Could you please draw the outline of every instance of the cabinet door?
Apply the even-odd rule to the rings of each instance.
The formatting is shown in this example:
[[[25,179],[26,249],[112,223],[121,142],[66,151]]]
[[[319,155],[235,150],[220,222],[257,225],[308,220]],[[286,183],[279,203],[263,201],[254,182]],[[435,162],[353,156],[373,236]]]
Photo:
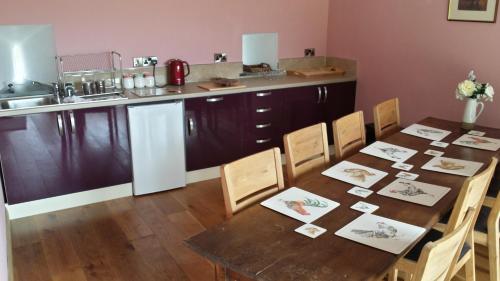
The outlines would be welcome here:
[[[71,166],[71,155],[66,148],[67,140],[64,135],[62,112],[52,112],[27,115],[28,116],[6,117],[0,118],[0,154],[6,199],[7,203],[14,204],[65,194],[72,186],[71,180],[66,176],[70,174]]]
[[[246,127],[243,133],[244,137],[245,155],[249,155],[258,152],[275,147],[280,147],[281,151],[283,151],[283,144],[282,137],[285,130],[283,129],[284,119],[283,113],[284,97],[285,96],[283,91],[264,91],[260,92],[246,93],[248,100],[248,108],[245,115],[246,121],[245,120]]]
[[[244,126],[245,102],[244,94],[185,99],[186,133],[186,162],[187,170],[190,171],[216,166],[233,161],[243,156],[243,146],[242,133]]]
[[[324,121],[323,107],[321,89],[316,86],[307,86],[309,87],[291,88],[281,90],[286,93],[284,109],[286,124],[284,124],[285,134],[308,126],[310,126]]]
[[[331,125],[333,121],[339,118],[354,112],[355,106],[356,86],[356,82],[347,82],[343,83],[338,83],[326,85],[321,86],[324,92],[324,109],[325,117],[324,119],[327,124],[328,132],[329,143],[333,144],[333,134]]]
[[[71,171],[70,176],[72,183],[73,192],[75,192],[128,183],[132,181],[131,159],[128,132],[127,112],[125,106],[114,106],[112,107],[107,107],[84,109],[64,112],[66,122],[68,142],[68,147],[71,157]]]
[[[0,118],[0,152],[5,191],[8,203],[13,204],[89,190],[131,182],[131,166],[127,124],[125,107],[108,107],[62,112],[33,114],[25,116]]]

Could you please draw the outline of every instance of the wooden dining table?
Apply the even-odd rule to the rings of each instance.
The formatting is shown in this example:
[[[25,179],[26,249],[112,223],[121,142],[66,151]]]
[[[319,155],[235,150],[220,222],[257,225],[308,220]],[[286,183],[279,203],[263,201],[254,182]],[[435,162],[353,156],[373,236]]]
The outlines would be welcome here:
[[[415,166],[410,172],[420,174],[418,181],[449,187],[450,191],[432,207],[424,206],[379,195],[375,193],[396,179],[395,175],[401,171],[390,167],[394,162],[385,160],[361,153],[357,153],[345,160],[388,172],[387,176],[371,187],[373,194],[366,198],[361,198],[346,192],[354,186],[320,174],[323,170],[314,170],[299,179],[295,185],[300,188],[340,203],[339,207],[314,222],[328,231],[314,240],[293,231],[303,223],[257,204],[249,207],[223,223],[190,238],[186,242],[194,251],[222,267],[254,280],[270,281],[291,280],[317,281],[328,280],[376,280],[383,276],[397,260],[410,250],[411,245],[400,256],[374,248],[334,235],[335,232],[363,214],[349,207],[361,200],[379,206],[374,214],[425,228],[427,233],[440,218],[452,208],[466,177],[429,171],[420,168],[433,157],[423,154],[428,148],[445,152],[444,157],[456,158],[484,163],[480,171],[485,169],[493,156],[498,156],[498,152],[475,149],[451,144],[456,139],[467,132],[460,127],[461,123],[432,118],[427,118],[417,123],[453,132],[441,141],[451,143],[446,149],[430,146],[431,141],[399,132],[392,135],[382,141],[417,150],[418,153],[405,162]],[[486,137],[500,138],[500,129],[479,127],[474,129],[486,132]],[[421,235],[413,245],[425,235]],[[491,184],[498,186],[498,181]]]

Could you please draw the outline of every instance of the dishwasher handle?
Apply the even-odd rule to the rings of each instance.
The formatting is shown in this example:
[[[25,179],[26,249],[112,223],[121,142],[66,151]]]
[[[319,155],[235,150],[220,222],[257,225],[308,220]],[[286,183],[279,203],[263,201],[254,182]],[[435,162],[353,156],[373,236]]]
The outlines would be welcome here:
[[[187,121],[187,130],[188,136],[191,136],[193,131],[194,131],[194,120],[192,118],[188,118]]]

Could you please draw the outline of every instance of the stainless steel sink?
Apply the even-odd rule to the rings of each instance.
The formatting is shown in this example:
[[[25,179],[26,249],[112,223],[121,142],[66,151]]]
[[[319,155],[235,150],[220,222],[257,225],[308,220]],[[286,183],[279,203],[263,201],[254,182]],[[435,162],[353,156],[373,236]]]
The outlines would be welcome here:
[[[42,106],[58,104],[53,95],[44,95],[44,96],[25,98],[12,99],[0,100],[0,109],[11,109],[28,108]]]

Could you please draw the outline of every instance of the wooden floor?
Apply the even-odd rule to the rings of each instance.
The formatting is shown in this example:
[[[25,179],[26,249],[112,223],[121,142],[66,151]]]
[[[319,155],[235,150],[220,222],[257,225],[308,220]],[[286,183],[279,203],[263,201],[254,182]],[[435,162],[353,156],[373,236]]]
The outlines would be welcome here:
[[[211,180],[190,185],[186,188],[147,196],[125,198],[16,220],[12,222],[12,236],[15,281],[36,281],[41,280],[64,281],[92,281],[96,280],[115,281],[130,281],[187,280],[196,281],[213,280],[214,273],[213,265],[196,254],[184,245],[183,240],[211,226],[222,222],[224,218],[224,209],[223,198],[219,180]],[[478,280],[487,280],[487,275],[479,271]]]

